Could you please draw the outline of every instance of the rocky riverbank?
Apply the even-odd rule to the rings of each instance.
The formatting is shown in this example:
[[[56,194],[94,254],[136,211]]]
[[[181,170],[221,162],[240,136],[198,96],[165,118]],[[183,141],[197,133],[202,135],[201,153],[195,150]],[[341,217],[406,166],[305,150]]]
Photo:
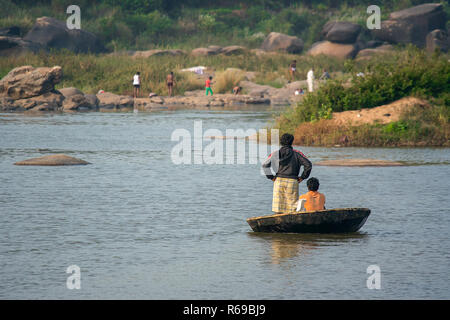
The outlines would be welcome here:
[[[290,83],[279,89],[264,85],[259,85],[249,81],[242,81],[241,85],[246,94],[215,94],[211,96],[205,96],[204,90],[191,91],[182,96],[165,97],[159,96],[135,99],[130,96],[101,91],[97,94],[86,94],[76,88],[70,87],[56,90],[55,85],[59,83],[63,76],[63,70],[58,66],[50,68],[34,68],[30,66],[23,66],[11,70],[0,82],[0,111],[8,112],[53,111],[73,112],[80,111],[115,111],[124,109],[135,109],[143,111],[150,111],[166,109],[189,108],[230,107],[238,108],[253,105],[287,105],[301,100],[304,96],[293,94],[298,88],[306,88],[306,81],[298,81]],[[320,86],[320,81],[316,81],[316,85]]]

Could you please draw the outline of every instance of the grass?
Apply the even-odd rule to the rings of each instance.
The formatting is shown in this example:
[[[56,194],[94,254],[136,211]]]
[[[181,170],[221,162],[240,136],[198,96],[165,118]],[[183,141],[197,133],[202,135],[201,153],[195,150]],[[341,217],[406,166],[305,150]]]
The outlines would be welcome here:
[[[58,65],[62,67],[64,75],[61,83],[56,88],[75,87],[86,93],[97,93],[100,89],[118,94],[129,94],[132,88],[131,83],[132,77],[137,71],[141,71],[142,89],[144,93],[154,92],[160,95],[167,95],[165,80],[168,73],[174,71],[177,82],[174,93],[180,95],[187,91],[203,88],[204,83],[192,74],[178,71],[184,68],[202,65],[215,70],[217,74],[214,80],[218,87],[212,88],[216,92],[230,92],[233,85],[242,78],[242,73],[237,72],[225,72],[229,67],[257,73],[258,81],[264,84],[273,84],[273,78],[282,78],[286,76],[287,68],[292,59],[296,59],[300,78],[305,76],[311,65],[332,70],[338,70],[344,68],[344,62],[320,57],[311,57],[280,54],[258,56],[249,52],[243,55],[235,56],[228,56],[220,55],[205,57],[194,57],[189,55],[172,57],[162,56],[135,59],[125,55],[108,55],[76,54],[66,51],[32,54],[22,56],[0,57],[0,79],[15,67],[26,65],[31,65],[35,67],[46,67]]]

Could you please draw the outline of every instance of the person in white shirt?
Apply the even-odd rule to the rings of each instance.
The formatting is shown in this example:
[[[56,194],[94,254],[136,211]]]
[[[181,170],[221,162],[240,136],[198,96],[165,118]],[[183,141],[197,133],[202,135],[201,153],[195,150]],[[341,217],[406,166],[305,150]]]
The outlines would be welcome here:
[[[134,98],[136,98],[140,96],[140,72],[137,72],[133,77],[134,94]]]
[[[313,89],[314,83],[314,73],[312,68],[307,74],[307,78],[308,90],[309,92],[313,92],[314,88]]]

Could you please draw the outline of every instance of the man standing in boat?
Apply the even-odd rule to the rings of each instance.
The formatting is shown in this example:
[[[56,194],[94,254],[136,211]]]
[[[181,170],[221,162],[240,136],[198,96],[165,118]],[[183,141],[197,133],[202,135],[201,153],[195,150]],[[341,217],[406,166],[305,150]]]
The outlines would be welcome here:
[[[297,150],[293,149],[292,144],[295,138],[290,134],[284,134],[280,140],[281,148],[270,155],[266,161],[262,165],[266,177],[274,181],[272,209],[275,213],[287,213],[296,211],[297,203],[299,196],[299,183],[308,178],[311,172],[312,167],[312,163],[308,160],[304,154]],[[299,177],[301,166],[304,167],[301,176]],[[274,177],[272,170],[276,173]]]

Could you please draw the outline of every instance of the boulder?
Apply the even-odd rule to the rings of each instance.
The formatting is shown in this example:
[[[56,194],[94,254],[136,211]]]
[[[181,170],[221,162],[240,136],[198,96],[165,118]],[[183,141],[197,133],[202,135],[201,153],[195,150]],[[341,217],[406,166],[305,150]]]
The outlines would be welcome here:
[[[374,48],[370,48],[359,51],[356,57],[357,60],[369,59],[375,55],[384,54],[392,52],[394,48],[392,45],[384,45]]]
[[[74,95],[83,95],[83,91],[82,93],[79,89],[72,87],[67,87],[69,88],[64,88],[57,90],[66,98],[68,98]]]
[[[38,44],[28,41],[26,41],[18,37],[4,36],[0,36],[0,56],[16,56],[38,51],[43,48]]]
[[[134,99],[132,98],[134,97],[117,95],[112,93],[106,92],[98,94],[97,93],[97,97],[99,102],[98,104],[99,108],[104,109],[114,109],[129,108],[133,108],[134,104]]]
[[[314,56],[322,54],[327,56],[334,57],[341,59],[350,59],[355,57],[358,51],[357,45],[351,44],[341,44],[335,43],[328,41],[321,41],[313,44],[312,48],[308,51],[308,54]]]
[[[30,98],[23,99],[19,99],[14,101],[15,111],[25,111],[29,110],[34,111],[59,111],[61,108],[64,100],[65,100],[64,96],[55,90],[41,95]]]
[[[450,39],[447,32],[443,30],[438,29],[429,33],[426,38],[426,48],[428,52],[432,53],[436,51],[438,49],[443,52],[447,52],[449,50],[450,44]]]
[[[215,55],[219,54],[221,50],[217,50],[217,48],[197,48],[192,50],[191,55],[196,56],[208,56]]]
[[[420,47],[424,47],[426,43],[426,37],[430,31],[437,29],[444,29],[446,24],[446,14],[441,3],[428,3],[403,10],[391,13],[389,20],[382,21],[381,25],[381,29],[376,29],[372,30],[373,35],[378,39],[392,43],[412,43]]]
[[[348,22],[328,22],[324,27],[322,34],[324,34],[324,38],[329,41],[333,42],[338,43],[348,44],[355,43],[361,31],[361,27],[360,25]]]
[[[239,55],[245,53],[246,48],[245,48],[241,46],[228,46],[221,49],[220,53],[226,55]]]
[[[271,32],[266,38],[262,44],[261,49],[268,51],[278,51],[295,54],[300,53],[303,49],[304,44],[302,40],[296,37],[274,32]]]
[[[73,157],[68,156],[63,154],[56,154],[54,155],[49,155],[41,157],[29,159],[21,161],[14,163],[14,165],[29,165],[48,166],[52,166],[75,165],[85,165],[90,164],[89,162]]]
[[[95,34],[82,30],[76,30],[78,29],[71,30],[67,28],[66,23],[50,17],[42,17],[37,19],[34,25],[24,38],[25,40],[37,43],[47,48],[62,49],[67,49],[79,53],[89,53],[87,52],[97,53],[104,52],[105,49]]]
[[[11,26],[13,27],[1,28],[0,29],[0,36],[16,37],[20,37],[20,35],[21,31],[19,27],[15,26]]]
[[[99,100],[95,94],[86,94],[85,97],[86,99],[92,107],[93,108],[95,109],[98,108],[99,102]]]
[[[42,95],[46,93],[54,90],[55,84],[59,83],[62,77],[62,69],[58,66],[51,68],[46,67],[38,68],[34,68],[30,66],[23,66],[11,70],[0,82],[0,96],[6,96],[15,99],[24,99]]]
[[[95,108],[86,98],[83,94],[76,94],[65,98],[62,105],[64,111],[72,111],[91,110],[89,109]]]
[[[156,49],[152,50],[142,51],[137,51],[130,55],[135,58],[146,58],[154,56],[172,56],[185,55],[186,53],[182,50],[177,49],[171,50],[163,50]]]

